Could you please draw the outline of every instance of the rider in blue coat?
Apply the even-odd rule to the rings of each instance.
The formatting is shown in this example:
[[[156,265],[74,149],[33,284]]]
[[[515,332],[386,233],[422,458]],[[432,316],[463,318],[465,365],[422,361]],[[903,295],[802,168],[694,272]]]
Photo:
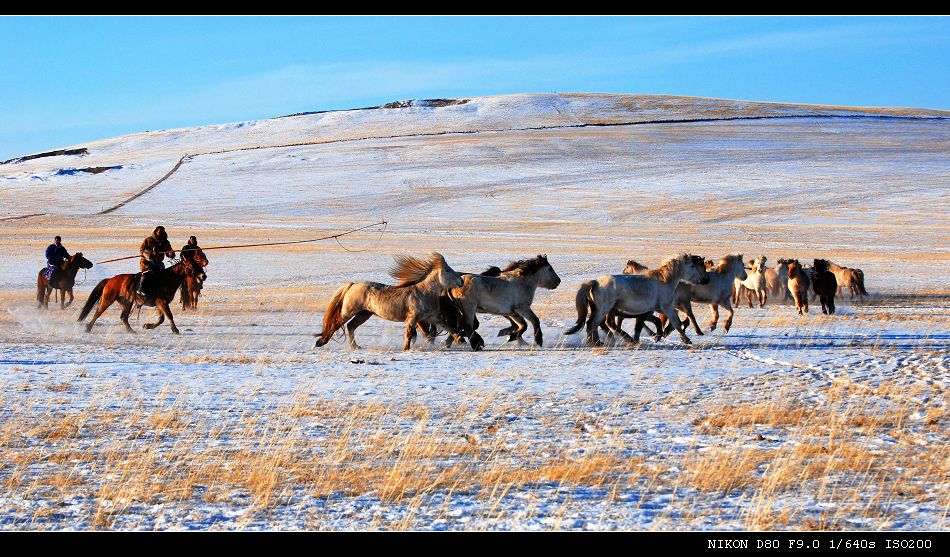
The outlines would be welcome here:
[[[57,235],[54,239],[54,243],[48,246],[45,253],[47,264],[46,276],[47,280],[51,281],[55,271],[60,269],[61,264],[65,261],[69,259],[70,255],[66,249],[61,243],[61,237]]]

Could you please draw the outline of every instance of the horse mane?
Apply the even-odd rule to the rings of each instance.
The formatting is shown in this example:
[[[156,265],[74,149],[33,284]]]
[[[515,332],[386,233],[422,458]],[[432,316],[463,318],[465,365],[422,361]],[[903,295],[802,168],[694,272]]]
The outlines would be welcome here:
[[[732,262],[737,260],[741,262],[743,261],[743,254],[733,254],[722,257],[717,265],[715,265],[711,271],[719,273],[724,273]]]
[[[641,272],[649,270],[647,266],[640,264],[636,261],[631,259],[627,261],[626,266],[630,267],[631,265],[637,272]]]
[[[421,282],[435,268],[445,261],[440,254],[433,253],[427,262],[412,256],[404,255],[393,256],[397,264],[389,271],[390,276],[401,281],[395,288],[400,288],[410,286]]]
[[[680,269],[682,265],[682,259],[685,255],[664,260],[658,268],[645,270],[644,275],[650,278],[663,282],[668,282],[674,273]]]
[[[484,276],[497,277],[503,272],[499,267],[495,266],[491,266],[479,275]]]
[[[821,259],[814,259],[813,266],[814,270],[819,273],[828,271],[828,261]]]
[[[514,261],[508,264],[501,272],[507,272],[516,270],[520,270],[527,275],[531,275],[538,272],[549,264],[545,255],[538,255],[537,257],[530,259],[526,259]]]

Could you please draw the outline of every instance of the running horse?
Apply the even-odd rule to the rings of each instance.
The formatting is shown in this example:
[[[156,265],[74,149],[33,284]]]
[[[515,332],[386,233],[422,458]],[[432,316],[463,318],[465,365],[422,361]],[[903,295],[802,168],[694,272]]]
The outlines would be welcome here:
[[[118,302],[123,308],[120,317],[128,332],[135,333],[128,321],[134,305],[145,305],[145,300],[135,291],[141,273],[134,274],[122,274],[100,281],[91,293],[78,317],[78,321],[84,321],[98,301],[98,307],[92,319],[86,326],[86,331],[91,332],[94,323],[113,303]],[[155,295],[154,305],[160,314],[157,323],[147,323],[142,327],[152,330],[162,324],[167,316],[173,333],[180,334],[172,316],[170,305],[176,293],[188,277],[203,274],[203,267],[209,262],[203,253],[199,251],[193,259],[197,266],[184,258],[167,268],[155,271]]]
[[[82,252],[78,252],[63,262],[51,282],[46,277],[46,267],[39,270],[37,281],[37,295],[38,307],[49,308],[50,295],[54,289],[59,290],[61,309],[68,307],[74,301],[73,290],[76,275],[79,269],[89,269],[93,267],[93,263],[83,257]],[[68,293],[69,301],[65,299]]]

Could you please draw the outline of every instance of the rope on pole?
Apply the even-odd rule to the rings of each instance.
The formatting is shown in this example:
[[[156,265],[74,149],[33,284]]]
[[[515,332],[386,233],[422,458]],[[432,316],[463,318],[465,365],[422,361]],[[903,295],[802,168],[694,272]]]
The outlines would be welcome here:
[[[358,251],[348,249],[340,243],[339,238],[347,235],[378,226],[382,226],[379,237],[377,239],[376,246],[378,246],[380,240],[388,225],[386,220],[375,223],[343,232],[318,238],[292,241],[271,242],[238,245],[206,247],[198,248],[202,251],[222,249],[231,249],[270,246],[309,243],[334,239],[345,250],[351,252]],[[97,262],[96,265],[119,261],[139,258],[141,255],[130,256],[117,258]],[[184,249],[182,250],[171,250],[177,253],[181,253],[185,251],[198,251],[198,249]]]

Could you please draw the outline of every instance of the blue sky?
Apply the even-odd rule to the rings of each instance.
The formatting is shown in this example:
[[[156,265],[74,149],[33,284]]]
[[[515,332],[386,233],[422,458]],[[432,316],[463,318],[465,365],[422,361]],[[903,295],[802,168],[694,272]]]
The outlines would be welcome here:
[[[26,154],[132,132],[272,117],[296,112],[371,106],[399,99],[472,96],[519,92],[570,91],[690,95],[755,100],[875,106],[905,106],[950,109],[950,18],[186,18],[37,18],[1,17],[0,30],[0,160]]]

